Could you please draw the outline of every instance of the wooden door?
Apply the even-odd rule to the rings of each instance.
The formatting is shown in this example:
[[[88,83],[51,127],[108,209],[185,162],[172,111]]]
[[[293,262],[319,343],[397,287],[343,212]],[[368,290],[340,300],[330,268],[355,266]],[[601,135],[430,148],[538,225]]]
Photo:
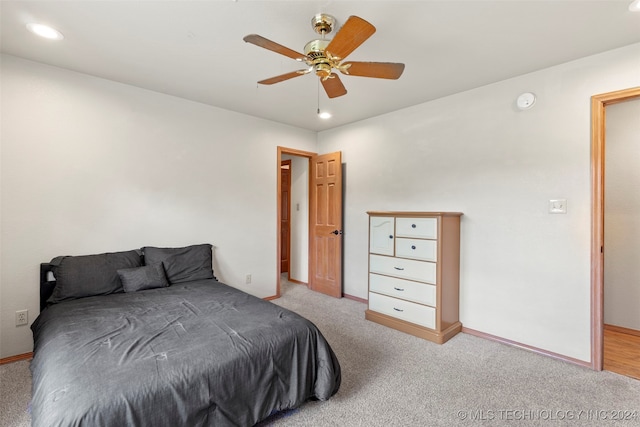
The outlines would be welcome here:
[[[289,272],[290,254],[290,238],[291,186],[291,160],[285,160],[281,162],[281,217],[280,231],[281,233],[281,249],[280,272],[282,273]]]
[[[325,154],[311,157],[310,184],[310,216],[309,289],[338,298],[342,297],[342,175],[341,152]]]

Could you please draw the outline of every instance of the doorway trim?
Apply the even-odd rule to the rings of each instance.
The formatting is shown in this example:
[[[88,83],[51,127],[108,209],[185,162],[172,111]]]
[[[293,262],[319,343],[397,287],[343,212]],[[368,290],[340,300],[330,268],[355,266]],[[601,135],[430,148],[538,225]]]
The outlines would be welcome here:
[[[277,260],[276,295],[272,297],[268,299],[275,299],[281,297],[281,274],[280,261],[282,253],[281,252],[281,234],[282,204],[281,196],[282,186],[280,170],[282,157],[283,154],[292,155],[307,158],[310,166],[312,156],[317,156],[317,153],[277,146],[277,192],[277,234],[277,253],[276,262]]]
[[[591,368],[598,371],[602,371],[603,363],[604,299],[604,162],[605,158],[606,106],[634,99],[640,97],[640,87],[632,88],[591,96],[591,166],[592,188],[592,214],[591,237]]]

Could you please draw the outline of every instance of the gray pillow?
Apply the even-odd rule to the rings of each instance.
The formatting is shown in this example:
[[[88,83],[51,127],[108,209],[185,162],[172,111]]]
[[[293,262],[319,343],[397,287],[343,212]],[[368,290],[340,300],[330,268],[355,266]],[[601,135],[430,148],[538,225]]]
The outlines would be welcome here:
[[[53,274],[56,279],[56,285],[48,302],[55,303],[66,300],[98,295],[105,295],[123,291],[122,283],[116,270],[120,269],[138,267],[142,265],[142,258],[137,250],[107,253],[93,255],[56,257],[51,261]]]
[[[144,259],[146,265],[162,263],[168,280],[171,284],[204,279],[210,279],[214,278],[212,266],[212,245],[208,244],[200,244],[179,248],[169,248],[147,247],[143,248]]]
[[[119,269],[117,272],[121,280],[123,286],[124,292],[135,292],[141,290],[165,287],[169,286],[162,263],[153,264],[135,268]]]

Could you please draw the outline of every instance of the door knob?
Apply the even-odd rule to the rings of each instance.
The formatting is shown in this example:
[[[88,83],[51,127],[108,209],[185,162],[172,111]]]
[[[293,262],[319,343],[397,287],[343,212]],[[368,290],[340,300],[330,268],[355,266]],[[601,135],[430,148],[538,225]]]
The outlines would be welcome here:
[[[341,230],[335,230],[329,233],[331,234],[338,235],[342,235],[343,233],[343,231]]]

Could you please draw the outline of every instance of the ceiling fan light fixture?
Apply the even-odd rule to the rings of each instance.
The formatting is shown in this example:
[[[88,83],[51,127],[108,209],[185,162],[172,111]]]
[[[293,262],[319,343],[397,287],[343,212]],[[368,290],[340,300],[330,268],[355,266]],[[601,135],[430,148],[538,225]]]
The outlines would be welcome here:
[[[29,23],[25,26],[29,31],[41,37],[46,38],[52,40],[60,40],[64,39],[63,34],[57,30],[49,26],[41,24],[35,23]]]
[[[332,68],[330,64],[324,63],[319,63],[314,66],[315,74],[325,80],[329,78],[331,78],[332,74],[331,72]]]

